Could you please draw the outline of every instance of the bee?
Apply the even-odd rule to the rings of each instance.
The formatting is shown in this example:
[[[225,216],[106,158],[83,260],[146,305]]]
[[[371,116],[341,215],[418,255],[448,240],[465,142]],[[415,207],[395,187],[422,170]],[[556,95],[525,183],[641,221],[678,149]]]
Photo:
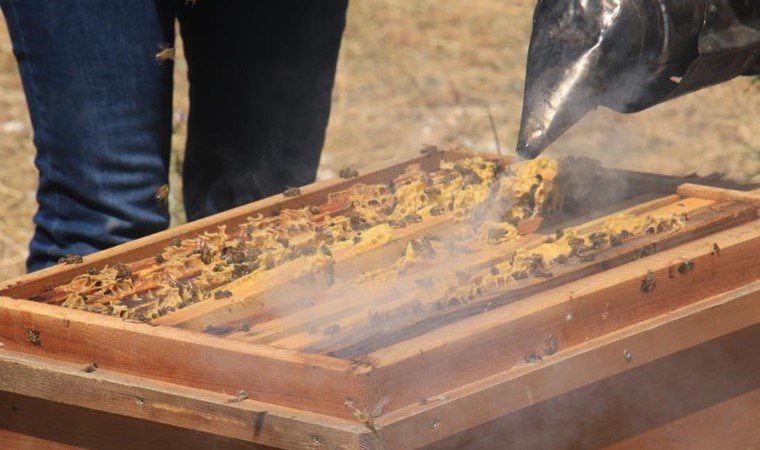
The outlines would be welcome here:
[[[168,203],[168,199],[170,191],[168,184],[163,184],[156,189],[154,196],[155,201],[161,205],[166,206]]]
[[[546,347],[544,351],[544,353],[548,356],[552,355],[557,352],[558,347],[558,343],[556,337],[552,334],[550,334],[546,341]]]
[[[566,265],[567,261],[567,257],[564,255],[560,254],[559,256],[555,258],[552,262],[555,264],[562,265],[562,266]]]
[[[646,293],[650,292],[656,288],[656,281],[655,274],[651,270],[647,270],[646,274],[644,278],[641,282],[641,292]]]
[[[66,255],[62,257],[58,260],[59,265],[60,264],[79,264],[83,263],[83,257],[79,255]]]
[[[154,258],[155,263],[158,265],[165,263],[165,259],[162,254],[157,254]]]
[[[89,362],[82,370],[86,373],[91,373],[95,371],[98,367],[98,365],[94,362]]]
[[[317,206],[312,205],[312,206],[309,207],[309,210],[312,215],[316,215],[320,214],[320,208]]]
[[[512,278],[516,281],[528,278],[528,274],[527,271],[516,271],[511,274]]]
[[[718,256],[720,256],[720,248],[717,243],[713,243],[712,250],[711,254]]]
[[[552,272],[547,270],[541,269],[537,269],[539,270],[532,271],[531,274],[536,277],[541,278],[551,278],[554,276]]]
[[[418,223],[422,222],[422,218],[419,214],[414,213],[410,214],[409,214],[404,217],[404,221],[408,224]]]
[[[388,402],[387,397],[384,397],[373,409],[372,413],[366,410],[358,408],[355,401],[350,398],[346,398],[344,405],[351,410],[355,418],[366,427],[374,434],[378,434],[378,431],[374,423],[375,412],[379,412],[382,413],[382,410]]]
[[[446,213],[446,208],[443,206],[433,206],[430,208],[430,212],[431,216],[439,216]]]
[[[688,260],[679,264],[677,268],[678,272],[682,275],[683,275],[692,270],[695,268],[695,264],[692,260]]]
[[[26,328],[26,334],[28,341],[34,345],[35,346],[41,346],[41,343],[40,332],[31,328]]]
[[[638,250],[635,256],[635,259],[638,259],[653,255],[653,254],[657,253],[657,246],[656,242],[653,242],[653,243],[646,245]]]
[[[332,336],[340,332],[341,328],[339,324],[333,324],[325,329],[322,333],[327,336]]]
[[[218,300],[222,299],[226,299],[232,297],[232,293],[228,290],[219,290],[214,293],[214,298]]]
[[[441,191],[439,188],[433,187],[426,187],[423,191],[426,195],[431,196],[436,196],[441,195]]]
[[[240,390],[235,397],[234,397],[226,402],[231,403],[238,403],[243,401],[249,398],[249,396],[248,392],[244,390]]]
[[[432,155],[436,153],[441,152],[440,151],[437,146],[425,144],[420,150],[420,153],[424,155]]]
[[[98,275],[101,273],[100,270],[94,267],[90,267],[87,272],[89,274],[87,275],[94,276]]]
[[[131,279],[132,273],[130,269],[124,265],[120,263],[118,263],[114,265],[114,269],[116,269],[116,280],[124,280]]]
[[[246,323],[241,323],[238,328],[239,331],[242,332],[249,332],[250,330],[250,326]]]
[[[458,306],[462,304],[462,300],[459,298],[455,296],[451,297],[450,297],[447,302],[446,305],[448,307]]]
[[[524,356],[524,359],[526,363],[533,364],[537,364],[542,362],[542,358],[539,354],[534,351]]]
[[[169,60],[175,60],[176,48],[172,47],[167,44],[161,44],[161,50],[155,54],[155,59],[159,62],[163,62]]]
[[[449,184],[455,180],[456,178],[457,180],[457,174],[455,173],[450,173],[452,172],[445,174],[442,180],[442,183],[445,184]]]
[[[580,247],[585,245],[585,240],[582,238],[573,237],[568,239],[568,243],[571,247],[575,248],[576,247]]]
[[[173,238],[170,243],[170,245],[177,248],[181,247],[182,243],[180,239],[178,238]]]
[[[596,254],[592,253],[584,253],[579,256],[580,261],[583,262],[591,262],[595,260],[596,256]]]
[[[488,242],[491,244],[497,244],[507,236],[507,230],[500,228],[495,228],[488,231]]]
[[[289,187],[281,194],[286,197],[295,197],[301,195],[301,190],[297,187]]]
[[[348,179],[357,178],[359,175],[358,171],[355,170],[350,168],[344,167],[339,172],[339,177],[344,179]]]

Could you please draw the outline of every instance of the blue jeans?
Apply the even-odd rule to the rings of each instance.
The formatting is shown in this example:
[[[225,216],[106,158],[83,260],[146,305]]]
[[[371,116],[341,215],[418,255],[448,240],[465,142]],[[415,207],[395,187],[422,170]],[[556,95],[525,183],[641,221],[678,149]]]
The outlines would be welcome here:
[[[191,7],[182,0],[0,0],[8,25],[31,116],[39,170],[38,207],[27,267],[30,272],[50,265],[66,254],[83,255],[165,229],[169,223],[167,207],[154,199],[156,189],[167,183],[172,121],[172,62],[155,60],[163,45],[173,46],[175,18],[179,21],[188,67],[190,106],[183,178],[183,193],[189,221],[283,191],[286,186],[299,186],[314,181],[328,118],[337,56],[345,20],[346,0],[315,1],[198,0]]]

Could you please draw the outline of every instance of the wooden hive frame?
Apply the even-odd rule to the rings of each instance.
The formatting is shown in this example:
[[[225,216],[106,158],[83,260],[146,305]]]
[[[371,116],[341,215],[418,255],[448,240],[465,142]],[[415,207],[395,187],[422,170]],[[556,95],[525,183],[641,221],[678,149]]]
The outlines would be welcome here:
[[[340,319],[357,329],[368,327],[366,309],[388,302],[387,296],[369,292],[351,302],[328,296],[316,305],[294,305],[287,315],[253,325],[254,332],[227,332],[224,338],[201,332],[210,324],[235,324],[252,313],[252,298],[263,313],[294,287],[276,270],[256,283],[234,287],[232,299],[199,303],[156,320],[152,326],[26,300],[66,282],[91,267],[150,258],[172,241],[244,222],[251,215],[324,202],[328,194],[357,183],[388,182],[415,162],[430,171],[443,159],[455,160],[471,155],[463,152],[433,152],[418,158],[370,170],[357,179],[326,181],[302,188],[302,195],[293,198],[273,197],[86,257],[83,264],[57,266],[7,282],[0,290],[0,390],[6,402],[43,401],[42,409],[61,404],[138,420],[193,430],[232,439],[230,449],[240,441],[281,448],[413,448],[472,433],[496,419],[529,412],[533,404],[556,399],[663,359],[760,324],[760,223],[757,219],[759,194],[685,183],[684,179],[608,170],[607,177],[625,176],[628,181],[627,199],[556,225],[595,230],[609,215],[623,211],[633,214],[689,212],[692,219],[682,231],[635,238],[600,253],[598,260],[558,269],[551,280],[527,280],[429,320],[404,322],[356,338],[349,332],[331,335],[307,333],[308,326],[324,327]],[[448,223],[443,219],[395,231],[394,239],[381,249],[336,255],[337,273],[347,275],[399,251],[409,240]],[[536,245],[546,238],[537,224],[524,223],[517,241],[463,256],[454,265],[485,267],[514,248]],[[19,421],[0,425],[6,439],[39,439]],[[531,350],[541,354],[551,335],[559,347],[528,363],[523,360]],[[656,289],[642,293],[642,280],[650,270],[657,281]],[[95,373],[83,373],[82,366],[93,361],[99,365]],[[251,396],[246,401],[232,401],[241,389]],[[61,430],[60,441],[77,441]],[[691,266],[683,273],[677,269],[687,260]],[[379,403],[378,417],[368,418]],[[394,301],[404,304],[402,293]]]

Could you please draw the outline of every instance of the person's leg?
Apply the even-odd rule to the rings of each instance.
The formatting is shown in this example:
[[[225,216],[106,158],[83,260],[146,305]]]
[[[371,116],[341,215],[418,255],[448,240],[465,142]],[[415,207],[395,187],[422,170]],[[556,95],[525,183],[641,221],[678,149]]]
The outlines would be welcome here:
[[[190,107],[187,145],[184,165],[183,190],[188,219],[192,220],[283,191],[286,186],[299,186],[312,182],[315,178],[329,114],[331,94],[340,42],[345,23],[347,0],[302,1],[200,0],[192,7],[182,8],[178,15],[185,47],[190,85]]]
[[[54,263],[65,254],[86,254],[164,229],[168,223],[167,209],[154,200],[154,191],[167,180],[171,133],[172,61],[157,62],[155,55],[163,43],[172,43],[177,0],[89,0],[85,1],[41,0],[0,0],[11,36],[31,115],[37,152],[35,163],[39,171],[38,210],[34,218],[36,227],[27,264],[28,270],[33,271]]]

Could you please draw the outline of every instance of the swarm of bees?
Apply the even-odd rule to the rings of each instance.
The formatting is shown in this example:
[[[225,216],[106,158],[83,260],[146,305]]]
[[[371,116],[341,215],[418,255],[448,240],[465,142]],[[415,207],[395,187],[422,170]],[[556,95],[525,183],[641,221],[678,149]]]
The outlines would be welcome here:
[[[355,278],[341,281],[345,287],[383,283],[403,275],[417,265],[447,261],[461,252],[504,244],[518,237],[517,225],[524,220],[548,216],[560,210],[560,199],[552,183],[557,163],[546,158],[525,162],[505,168],[494,162],[474,157],[451,161],[441,161],[437,170],[427,171],[413,164],[388,183],[366,184],[357,181],[346,189],[330,193],[323,204],[277,211],[249,218],[232,230],[222,225],[215,231],[183,239],[174,238],[149,261],[92,268],[61,288],[65,293],[63,306],[117,316],[133,321],[147,322],[204,300],[235,301],[229,284],[241,278],[251,280],[296,260],[298,270],[287,270],[293,281],[302,284],[321,284],[329,288],[335,283],[336,256],[348,250],[363,251],[384,245],[393,240],[395,230],[419,226],[431,221],[452,223],[454,231],[444,239],[432,234],[411,238],[394,264],[363,273]],[[422,279],[417,284],[421,297],[407,305],[388,307],[371,313],[372,323],[379,324],[427,311],[442,311],[476,301],[491,289],[532,279],[553,278],[556,269],[574,260],[590,264],[601,250],[620,245],[638,233],[666,231],[678,226],[678,220],[670,218],[645,218],[639,223],[625,222],[586,235],[572,229],[558,230],[537,246],[517,250],[482,270],[445,279]],[[314,331],[328,337],[343,333],[341,325],[336,324]],[[165,184],[156,193],[156,201],[164,199],[169,190]],[[289,197],[301,195],[300,188],[288,188],[282,195]],[[548,356],[556,350],[556,340],[549,339],[545,352]],[[344,168],[343,178],[354,178],[358,172]],[[436,153],[438,149],[425,147],[424,154]]]

